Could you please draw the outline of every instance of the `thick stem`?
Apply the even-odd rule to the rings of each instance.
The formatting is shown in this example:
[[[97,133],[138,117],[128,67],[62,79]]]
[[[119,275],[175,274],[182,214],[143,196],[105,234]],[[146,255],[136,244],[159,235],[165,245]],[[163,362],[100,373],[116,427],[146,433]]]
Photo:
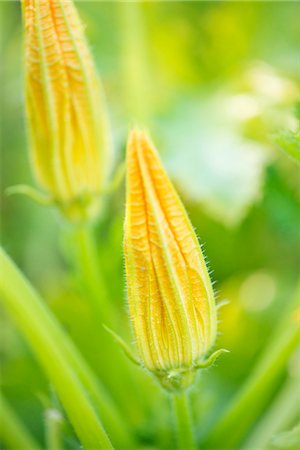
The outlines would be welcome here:
[[[26,429],[16,416],[11,408],[4,398],[1,396],[1,409],[0,432],[0,438],[1,442],[14,449],[20,449],[41,450],[41,447],[39,445]]]
[[[115,440],[121,445],[133,445],[123,421],[118,412],[71,341],[35,291],[3,250],[0,250],[1,276],[0,293],[6,308],[13,318],[31,346],[37,358],[53,384],[77,433],[85,448],[111,448],[111,445],[90,401],[89,396],[93,399],[100,412],[102,418]]]
[[[188,396],[187,392],[185,391],[173,394],[174,409],[175,413],[176,421],[177,438],[178,450],[194,450],[196,447],[194,441],[193,432],[192,421]]]

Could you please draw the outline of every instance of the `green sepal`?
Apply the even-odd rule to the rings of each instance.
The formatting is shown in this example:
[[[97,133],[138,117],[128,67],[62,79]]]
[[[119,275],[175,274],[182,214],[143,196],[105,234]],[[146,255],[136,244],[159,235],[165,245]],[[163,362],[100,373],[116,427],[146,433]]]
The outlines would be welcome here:
[[[194,366],[196,370],[197,369],[202,369],[210,367],[222,353],[228,353],[230,352],[226,349],[220,349],[218,350],[217,350],[209,356],[206,360],[202,361],[201,361]]]
[[[161,386],[169,392],[173,392],[174,393],[183,391],[190,387],[195,382],[196,372],[195,368],[179,368],[175,369],[165,370],[160,370],[153,372],[159,381]]]
[[[67,201],[56,200],[55,204],[58,208],[64,217],[70,223],[74,225],[80,226],[84,225],[88,223],[92,223],[98,216],[101,210],[101,197],[99,193],[95,192],[94,193],[88,192],[82,192],[82,193],[71,199]]]
[[[183,391],[193,385],[195,381],[196,375],[198,369],[204,369],[210,367],[222,353],[226,353],[230,351],[223,349],[219,349],[212,354],[205,360],[197,363],[191,367],[182,367],[165,370],[158,370],[153,372],[159,381],[162,387],[168,391],[173,393]]]
[[[122,337],[121,337],[116,333],[104,324],[102,324],[104,328],[116,341],[120,346],[124,352],[127,357],[128,357],[130,361],[134,363],[135,365],[142,366],[142,365],[139,360],[135,357],[132,351],[128,345],[123,339]]]
[[[45,194],[44,194],[28,185],[17,185],[9,187],[8,187],[5,192],[8,196],[17,194],[18,195],[23,195],[29,198],[35,202],[41,205],[47,206],[55,204],[54,203],[54,199],[49,196]]]

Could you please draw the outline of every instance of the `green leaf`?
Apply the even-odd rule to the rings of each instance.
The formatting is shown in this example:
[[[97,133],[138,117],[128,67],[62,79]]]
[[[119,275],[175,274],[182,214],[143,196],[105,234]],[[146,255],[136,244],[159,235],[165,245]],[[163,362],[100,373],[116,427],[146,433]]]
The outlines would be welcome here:
[[[93,375],[74,346],[38,295],[5,252],[0,250],[1,275],[0,294],[5,307],[30,345],[37,359],[43,368],[54,387],[79,438],[86,449],[97,448],[112,448],[109,440],[91,401],[90,395],[99,408],[101,416],[105,422],[110,425],[113,437],[118,439],[122,444],[131,442],[122,420],[112,404],[110,399],[95,380]]]

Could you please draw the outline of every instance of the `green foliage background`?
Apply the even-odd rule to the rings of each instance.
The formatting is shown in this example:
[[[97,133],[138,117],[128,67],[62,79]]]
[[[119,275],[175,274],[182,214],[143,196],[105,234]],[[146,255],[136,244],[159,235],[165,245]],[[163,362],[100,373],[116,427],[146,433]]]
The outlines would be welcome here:
[[[218,345],[229,349],[231,353],[221,358],[213,369],[202,373],[193,392],[193,411],[198,437],[204,436],[251,373],[281,317],[299,290],[300,244],[300,167],[279,149],[274,136],[280,131],[299,127],[294,112],[299,96],[300,3],[296,2],[147,2],[129,7],[118,2],[77,2],[105,89],[112,123],[117,163],[123,160],[126,136],[129,127],[138,122],[149,128],[170,174],[182,197],[207,256],[219,299],[229,299],[229,305],[221,311]],[[95,316],[83,294],[78,276],[72,271],[66,254],[69,230],[55,211],[41,207],[22,197],[6,197],[3,191],[9,186],[22,183],[34,184],[28,159],[23,96],[22,31],[19,3],[7,1],[0,3],[1,33],[1,65],[0,69],[1,123],[2,241],[7,250],[47,300],[48,304],[99,376],[103,377],[104,367],[111,367],[111,379],[106,381],[118,386],[112,394],[139,440],[141,448],[168,448],[173,440],[169,402],[149,375],[141,371],[139,388],[118,376],[118,364],[110,358],[102,333],[102,318]],[[40,442],[44,443],[44,410],[59,405],[48,382],[21,336],[3,311],[1,325],[2,390],[15,411]],[[124,187],[122,183],[107,199],[96,234],[103,272],[110,300],[118,310],[118,332],[131,341],[126,305],[122,250],[122,231],[124,211]],[[271,387],[257,425],[275,401],[277,394],[289,379],[300,380],[299,349],[291,359],[284,373]],[[64,439],[66,448],[79,448],[70,426],[64,422]],[[300,418],[300,411],[286,427],[291,428]],[[244,444],[251,435],[252,427],[243,438]],[[125,364],[131,365],[120,352]]]

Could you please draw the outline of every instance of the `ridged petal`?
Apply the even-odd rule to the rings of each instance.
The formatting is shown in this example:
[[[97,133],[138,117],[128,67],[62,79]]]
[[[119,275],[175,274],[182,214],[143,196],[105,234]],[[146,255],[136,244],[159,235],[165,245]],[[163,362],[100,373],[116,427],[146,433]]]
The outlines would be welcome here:
[[[169,369],[190,366],[205,355],[214,342],[216,334],[216,312],[212,287],[203,256],[193,229],[182,204],[163,167],[155,149],[143,131],[134,130],[129,139],[127,154],[127,191],[125,233],[125,256],[130,314],[139,351],[145,364],[150,370]]]
[[[26,71],[26,95],[33,152],[33,163],[38,178],[43,187],[58,201],[63,203],[70,201],[84,193],[100,192],[109,170],[111,153],[108,136],[106,114],[99,82],[76,9],[71,0],[23,0],[25,29]]]

